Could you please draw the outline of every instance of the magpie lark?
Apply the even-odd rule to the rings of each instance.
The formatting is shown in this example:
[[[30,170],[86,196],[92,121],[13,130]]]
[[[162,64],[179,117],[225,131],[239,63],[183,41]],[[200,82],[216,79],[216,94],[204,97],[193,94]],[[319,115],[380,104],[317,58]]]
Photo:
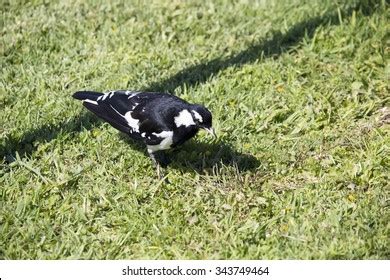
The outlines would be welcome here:
[[[132,138],[136,140],[141,141],[146,145],[148,153],[154,164],[156,165],[158,178],[161,178],[160,173],[160,162],[156,160],[155,153],[162,150],[170,149],[182,144],[196,134],[200,128],[204,129],[215,137],[215,133],[212,124],[212,116],[209,110],[201,105],[191,104],[175,96],[165,93],[142,92],[134,91],[119,90],[103,93],[88,91],[80,91],[73,94],[73,97],[83,101],[83,105],[89,110],[118,130],[127,134]]]

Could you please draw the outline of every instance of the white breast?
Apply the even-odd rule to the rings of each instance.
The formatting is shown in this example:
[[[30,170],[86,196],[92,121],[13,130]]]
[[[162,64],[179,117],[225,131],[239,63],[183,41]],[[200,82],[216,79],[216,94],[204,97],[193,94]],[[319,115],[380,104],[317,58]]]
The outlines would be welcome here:
[[[147,145],[148,152],[150,153],[161,150],[165,150],[170,149],[173,142],[173,131],[163,131],[159,133],[151,133],[154,135],[160,138],[162,138],[162,141],[157,145]]]

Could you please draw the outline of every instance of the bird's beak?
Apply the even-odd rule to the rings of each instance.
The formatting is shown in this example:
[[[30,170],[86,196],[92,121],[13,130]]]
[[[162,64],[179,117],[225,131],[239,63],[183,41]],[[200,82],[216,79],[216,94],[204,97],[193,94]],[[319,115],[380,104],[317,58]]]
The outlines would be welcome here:
[[[205,130],[215,138],[217,138],[217,136],[213,127],[209,127],[211,128],[204,128]]]

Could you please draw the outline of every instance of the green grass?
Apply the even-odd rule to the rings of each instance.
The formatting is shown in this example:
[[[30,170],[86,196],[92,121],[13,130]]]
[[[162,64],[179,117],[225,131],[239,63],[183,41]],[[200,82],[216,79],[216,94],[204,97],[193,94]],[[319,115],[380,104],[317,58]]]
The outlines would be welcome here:
[[[108,2],[108,1],[13,1],[2,3],[1,37],[0,126],[0,259],[285,259],[390,259],[389,190],[390,175],[389,12],[387,0],[323,1],[228,1],[158,1]],[[191,102],[203,103],[213,112],[215,125],[219,138],[214,142],[203,132],[170,155],[174,163],[167,168],[169,183],[157,180],[154,169],[143,148],[128,141],[113,128],[100,122],[71,97],[72,92],[83,89],[102,91],[113,89],[159,90],[173,93]]]

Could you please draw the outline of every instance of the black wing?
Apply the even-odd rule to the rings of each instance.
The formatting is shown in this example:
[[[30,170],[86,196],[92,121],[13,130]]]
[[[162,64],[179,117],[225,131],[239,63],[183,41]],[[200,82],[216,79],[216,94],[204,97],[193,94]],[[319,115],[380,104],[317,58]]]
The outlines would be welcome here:
[[[115,128],[125,133],[129,133],[130,127],[124,116],[127,111],[131,110],[133,103],[127,98],[135,92],[121,91],[114,91],[103,94],[101,93],[86,91],[88,92],[78,92],[73,95],[73,97],[78,99],[83,100],[83,105],[89,110],[94,113],[99,117],[106,121],[110,124]]]
[[[83,105],[89,110],[94,113],[99,117],[106,121],[115,128],[125,133],[129,133],[130,128],[124,119],[120,116],[107,104],[96,104],[88,102],[84,102]]]

